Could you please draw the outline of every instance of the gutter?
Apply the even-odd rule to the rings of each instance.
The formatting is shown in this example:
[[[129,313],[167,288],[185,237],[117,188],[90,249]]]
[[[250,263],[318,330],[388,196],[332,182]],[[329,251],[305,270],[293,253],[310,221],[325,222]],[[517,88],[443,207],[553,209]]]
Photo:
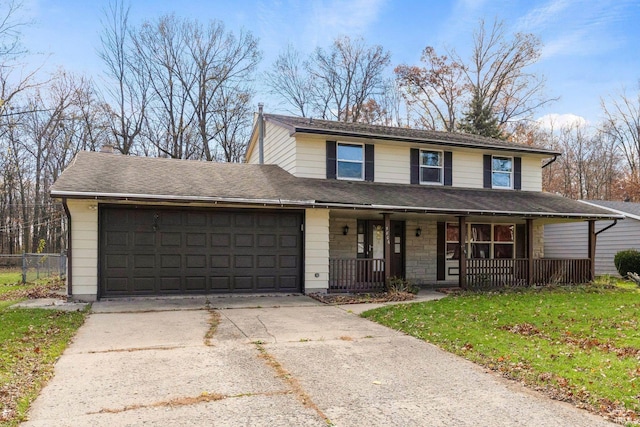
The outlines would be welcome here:
[[[73,294],[72,275],[72,235],[71,231],[72,227],[72,220],[70,212],[68,206],[67,202],[67,198],[62,198],[62,203],[65,213],[67,217],[67,278],[67,294],[70,298]]]
[[[568,213],[479,210],[454,210],[446,208],[422,207],[366,204],[346,204],[313,200],[256,199],[215,197],[176,196],[162,195],[145,195],[118,193],[108,194],[93,192],[52,192],[52,196],[86,199],[102,199],[111,200],[116,199],[141,202],[150,201],[175,202],[236,204],[270,206],[280,206],[345,209],[355,210],[359,209],[366,210],[382,210],[402,212],[448,214],[454,215],[505,216],[546,217],[580,219],[595,219],[606,220],[623,219],[623,215],[616,215],[604,216],[600,214],[590,214]]]

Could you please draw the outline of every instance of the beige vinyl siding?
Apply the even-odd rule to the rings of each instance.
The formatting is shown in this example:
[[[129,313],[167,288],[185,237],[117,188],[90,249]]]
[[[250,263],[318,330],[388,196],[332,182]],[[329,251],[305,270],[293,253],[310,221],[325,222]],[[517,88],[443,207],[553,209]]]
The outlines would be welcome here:
[[[376,144],[374,150],[374,178],[375,182],[406,184],[410,184],[410,148],[406,146],[394,146],[382,144]]]
[[[299,136],[297,139],[296,150],[296,169],[295,174],[297,177],[326,179],[326,140],[316,138]]]
[[[306,209],[305,214],[305,273],[305,292],[328,290],[329,258],[329,210]]]
[[[483,188],[483,152],[475,151],[453,150],[452,153],[452,184],[454,187]]]
[[[88,300],[95,300],[98,292],[98,216],[97,205],[95,201],[87,201],[69,200],[68,204],[72,219],[71,224],[72,248],[72,291],[75,299]]]
[[[266,121],[265,126],[264,153],[264,164],[274,164],[278,165],[289,173],[295,174],[296,168],[296,142],[294,138],[289,135],[289,131],[286,129]],[[256,145],[253,151],[258,155],[260,148]],[[257,155],[255,160],[258,160]]]
[[[521,182],[523,191],[542,191],[542,178],[541,159],[536,156],[522,156]]]
[[[248,157],[245,160],[246,163],[253,164],[259,164],[259,151],[257,145],[257,139],[256,142],[256,146],[252,148],[251,152],[250,152]]]

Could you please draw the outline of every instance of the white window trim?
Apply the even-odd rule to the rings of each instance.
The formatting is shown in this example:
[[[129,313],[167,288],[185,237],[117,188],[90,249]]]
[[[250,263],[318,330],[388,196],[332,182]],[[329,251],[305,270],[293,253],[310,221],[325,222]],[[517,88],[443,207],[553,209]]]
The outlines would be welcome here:
[[[359,181],[365,181],[365,167],[366,161],[365,156],[366,156],[364,144],[357,143],[343,142],[337,142],[336,149],[336,179],[340,180]],[[338,154],[340,145],[357,146],[361,147],[362,151],[362,161],[346,160],[341,160]],[[362,165],[360,178],[346,177],[339,177],[339,164],[340,162],[361,164]]]
[[[492,155],[491,160],[491,188],[498,189],[513,189],[514,183],[514,157],[510,156]],[[511,172],[498,171],[494,171],[493,166],[493,158],[511,159]],[[493,173],[509,174],[510,178],[510,185],[506,186],[494,185],[493,178]]]
[[[444,185],[444,151],[438,150],[424,149],[420,149],[419,154],[419,181],[421,185],[440,185],[440,186]],[[423,152],[438,152],[440,155],[440,159],[441,165],[438,167],[422,165],[421,162]],[[422,179],[422,168],[427,168],[431,169],[440,168],[440,182],[424,181]]]

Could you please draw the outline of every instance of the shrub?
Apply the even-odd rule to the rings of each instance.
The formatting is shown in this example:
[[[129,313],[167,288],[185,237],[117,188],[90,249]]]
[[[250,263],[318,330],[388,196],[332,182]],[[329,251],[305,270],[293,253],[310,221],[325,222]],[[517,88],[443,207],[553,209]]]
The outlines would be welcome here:
[[[392,293],[397,293],[404,292],[408,293],[417,294],[420,288],[416,286],[410,282],[400,277],[395,277],[395,276],[388,279],[386,283],[386,288],[387,292]]]
[[[634,273],[640,273],[640,252],[634,249],[627,249],[629,250],[624,250],[617,253],[614,258],[614,263],[619,273],[622,277],[626,277],[629,272]]]

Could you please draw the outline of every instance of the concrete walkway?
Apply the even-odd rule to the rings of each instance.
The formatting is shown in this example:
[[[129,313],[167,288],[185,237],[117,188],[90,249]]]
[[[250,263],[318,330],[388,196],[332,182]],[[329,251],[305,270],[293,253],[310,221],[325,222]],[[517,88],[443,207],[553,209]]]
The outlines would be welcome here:
[[[33,404],[27,426],[303,426],[612,426],[603,419],[563,403],[551,400],[428,344],[358,317],[360,306],[326,306],[301,295],[291,297],[160,299],[100,302],[93,305],[93,312],[56,365],[54,377]],[[208,339],[209,326],[218,317],[217,331]]]

